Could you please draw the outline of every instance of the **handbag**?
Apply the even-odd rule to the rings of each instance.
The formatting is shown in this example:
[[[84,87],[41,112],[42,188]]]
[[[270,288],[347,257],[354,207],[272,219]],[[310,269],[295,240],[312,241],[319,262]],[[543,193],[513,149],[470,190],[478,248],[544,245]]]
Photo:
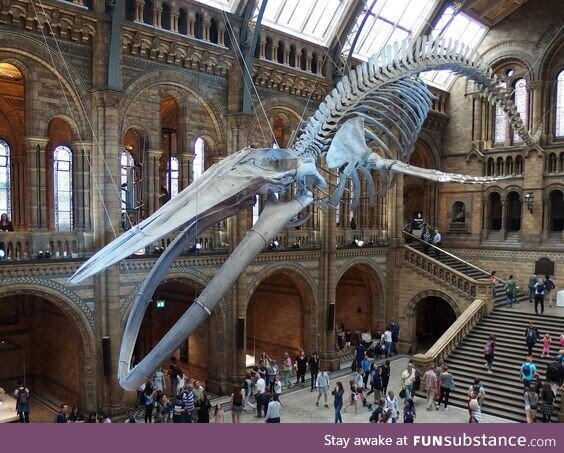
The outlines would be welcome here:
[[[402,388],[400,392],[399,393],[399,397],[403,399],[406,397],[406,392],[405,388]]]

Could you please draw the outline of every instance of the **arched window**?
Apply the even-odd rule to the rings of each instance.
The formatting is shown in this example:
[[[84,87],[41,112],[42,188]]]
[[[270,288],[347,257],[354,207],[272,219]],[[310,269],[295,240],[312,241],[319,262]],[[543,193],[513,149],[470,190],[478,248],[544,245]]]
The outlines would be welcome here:
[[[289,64],[291,67],[295,67],[296,65],[296,47],[295,45],[291,45],[290,47],[289,56]]]
[[[524,124],[527,128],[528,120],[528,102],[527,83],[526,79],[523,78],[516,81],[514,87],[514,101],[518,111]],[[514,131],[513,138],[513,142],[521,142],[521,139],[517,133],[517,131]]]
[[[523,171],[523,159],[521,156],[517,156],[515,159],[515,174],[518,175],[522,175]]]
[[[514,169],[513,160],[511,156],[510,156],[506,159],[505,168],[505,174],[506,176],[510,176],[514,174]]]
[[[178,195],[179,191],[179,162],[177,157],[173,156],[170,159],[170,167],[169,171],[170,175],[170,195],[171,199]]]
[[[549,194],[550,206],[550,212],[549,227],[551,232],[562,232],[564,228],[564,199],[563,192],[559,190],[554,190]]]
[[[126,19],[131,21],[135,21],[136,17],[136,0],[126,0],[126,5],[125,9],[126,9],[125,13]]]
[[[564,172],[564,152],[561,152],[559,156],[559,172]]]
[[[564,70],[559,73],[557,77],[556,96],[556,118],[555,137],[564,137]]]
[[[6,141],[0,139],[0,213],[7,213],[9,218],[11,218],[11,186],[10,171],[11,167],[10,156],[10,148]]]
[[[143,11],[143,21],[144,23],[149,25],[153,25],[153,1],[151,0],[145,0]]]
[[[194,37],[198,39],[202,39],[203,37],[203,19],[201,14],[197,13],[195,14],[194,31]]]
[[[489,158],[487,162],[486,173],[487,176],[493,176],[495,173],[495,162],[493,158]]]
[[[496,176],[503,176],[504,166],[504,162],[502,157],[498,157],[496,163]]]
[[[135,208],[135,202],[136,198],[135,193],[135,171],[134,160],[131,154],[127,151],[120,151],[120,163],[121,173],[120,177],[121,191],[121,207],[122,211],[130,210]]]
[[[267,37],[266,39],[265,50],[265,59],[269,60],[273,60],[274,58],[272,54],[273,46],[272,38],[271,37]]]
[[[505,140],[506,136],[507,128],[507,117],[505,113],[502,108],[498,105],[496,105],[495,113],[494,136],[494,143],[499,144],[503,144]],[[500,84],[506,89],[506,83]]]
[[[546,162],[546,171],[549,173],[556,173],[557,171],[557,158],[555,153],[550,153]]]
[[[284,43],[281,41],[279,41],[277,50],[276,61],[281,64],[285,63],[284,62]]]
[[[210,30],[210,37],[209,35],[210,42],[217,44],[218,42],[218,24],[216,20],[215,19],[211,19]],[[259,47],[258,45],[257,48]]]
[[[178,31],[180,34],[187,35],[187,14],[186,10],[181,8],[179,11],[178,26]]]
[[[170,30],[171,28],[171,12],[170,7],[167,3],[163,3],[162,5],[161,18],[161,25],[163,29]]]
[[[507,212],[506,227],[507,231],[519,231],[521,228],[521,219],[522,205],[519,194],[515,191],[511,191],[507,196],[506,202],[507,206]]]
[[[66,146],[58,146],[54,151],[54,200],[55,222],[55,227],[57,231],[71,231],[73,227],[72,198],[72,151]]]
[[[312,53],[311,70],[311,71],[313,74],[317,74],[318,66],[317,68],[318,62],[318,57],[316,52]]]
[[[300,55],[300,69],[305,71],[307,66],[307,51],[305,48],[301,50]]]
[[[198,138],[195,143],[195,147],[194,152],[195,156],[193,162],[193,181],[197,180],[203,173],[205,169],[204,167],[205,159],[205,142],[202,138]]]

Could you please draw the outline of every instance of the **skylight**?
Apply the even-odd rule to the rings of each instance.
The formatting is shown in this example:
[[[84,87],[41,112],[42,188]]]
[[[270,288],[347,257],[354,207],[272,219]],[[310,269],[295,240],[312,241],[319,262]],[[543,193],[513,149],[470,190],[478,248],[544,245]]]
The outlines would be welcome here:
[[[366,11],[358,17],[356,30],[360,27],[365,15],[369,16],[363,28],[353,51],[353,56],[362,60],[366,60],[379,51],[388,44],[418,35],[423,27],[437,0],[377,0],[371,11]],[[356,34],[352,32],[343,51],[348,54]],[[366,0],[366,4],[372,4],[372,0]]]
[[[236,10],[237,6],[240,2],[240,0],[196,0],[197,2],[201,3],[233,13]]]
[[[327,45],[331,38],[336,27],[339,23],[351,0],[269,0],[263,16],[262,23],[270,27],[322,45]],[[254,16],[257,17],[259,9],[258,5]]]
[[[435,37],[443,36],[446,40],[451,39],[460,41],[475,50],[487,32],[487,27],[476,21],[460,11],[456,11],[452,6],[448,6],[431,34]],[[421,74],[421,76],[427,83],[449,90],[456,76],[449,71],[444,70],[442,71],[429,71]]]

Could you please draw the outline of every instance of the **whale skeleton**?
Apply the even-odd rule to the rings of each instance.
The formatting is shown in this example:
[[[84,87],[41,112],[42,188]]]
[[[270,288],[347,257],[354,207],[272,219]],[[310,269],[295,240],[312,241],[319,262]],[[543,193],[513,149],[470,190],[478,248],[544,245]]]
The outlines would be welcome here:
[[[504,86],[484,65],[478,53],[458,41],[422,37],[388,45],[366,62],[356,67],[340,81],[305,125],[297,142],[290,149],[244,148],[210,167],[202,176],[145,220],[117,238],[85,262],[69,280],[72,285],[88,278],[175,231],[180,231],[176,238],[158,259],[135,296],[122,339],[118,370],[118,381],[124,390],[135,390],[153,374],[154,370],[180,346],[212,312],[241,274],[263,248],[269,245],[278,232],[289,224],[295,226],[306,221],[308,216],[299,217],[300,213],[314,202],[313,189],[326,187],[327,183],[317,169],[317,159],[323,156],[329,169],[337,169],[339,178],[337,186],[327,201],[317,201],[322,205],[336,206],[343,195],[347,178],[352,179],[353,189],[351,210],[356,209],[360,194],[360,174],[366,179],[370,205],[374,206],[376,193],[370,170],[376,170],[386,183],[384,189],[389,185],[389,175],[398,174],[412,175],[435,181],[482,184],[502,179],[449,173],[407,165],[418,135],[432,105],[433,96],[418,75],[428,70],[449,70],[474,81],[479,91],[490,103],[499,105],[505,112],[512,126],[527,146],[536,147],[540,129],[533,135],[527,130]],[[253,205],[257,195],[268,194],[266,204],[257,221],[194,302],[147,356],[135,368],[130,367],[134,347],[145,311],[155,290],[173,262],[188,244],[193,243],[198,232]],[[277,201],[275,194],[286,192],[293,183],[297,189],[295,197],[285,202]]]

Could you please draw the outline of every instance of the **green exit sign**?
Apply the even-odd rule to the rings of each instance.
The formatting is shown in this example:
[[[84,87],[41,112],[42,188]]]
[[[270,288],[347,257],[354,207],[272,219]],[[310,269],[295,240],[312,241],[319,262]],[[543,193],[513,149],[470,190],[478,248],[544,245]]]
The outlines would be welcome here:
[[[156,300],[156,308],[164,308],[166,303],[165,300]]]

